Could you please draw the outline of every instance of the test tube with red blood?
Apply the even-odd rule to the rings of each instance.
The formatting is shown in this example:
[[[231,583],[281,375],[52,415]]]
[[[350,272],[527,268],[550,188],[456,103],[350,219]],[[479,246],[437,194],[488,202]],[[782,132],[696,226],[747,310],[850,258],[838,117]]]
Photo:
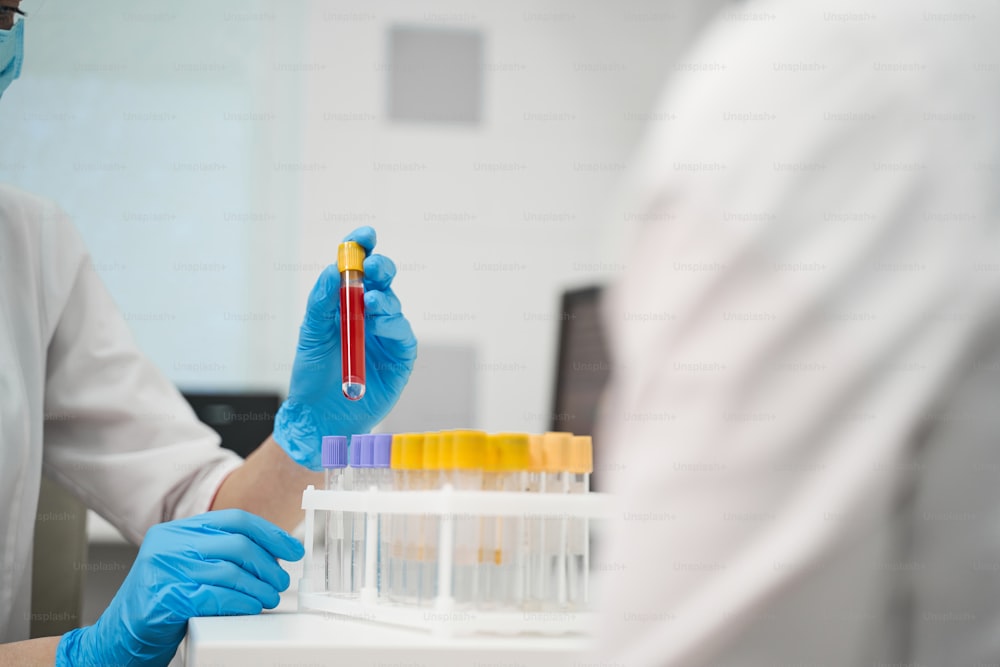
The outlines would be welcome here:
[[[341,275],[340,298],[342,365],[342,389],[344,396],[350,400],[360,400],[365,392],[365,353],[364,276],[363,263],[365,256],[365,249],[356,242],[349,241],[341,244],[338,249],[338,269]]]

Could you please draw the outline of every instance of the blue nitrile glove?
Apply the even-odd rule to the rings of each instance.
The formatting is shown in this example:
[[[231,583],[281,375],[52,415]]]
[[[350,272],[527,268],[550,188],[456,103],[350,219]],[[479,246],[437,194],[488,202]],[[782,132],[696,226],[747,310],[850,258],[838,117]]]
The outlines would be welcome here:
[[[227,509],[156,525],[148,530],[135,562],[121,587],[106,610],[94,625],[74,630],[63,636],[57,648],[55,667],[104,667],[109,666],[168,665],[185,634],[188,618],[201,616],[258,614],[264,608],[274,608],[279,603],[279,593],[289,586],[289,575],[276,563],[277,558],[295,561],[304,555],[303,546],[286,532],[261,518],[241,510]]]
[[[402,314],[399,300],[390,287],[396,272],[395,264],[384,255],[372,254],[376,241],[375,231],[370,227],[360,227],[343,239],[356,242],[365,248],[367,256],[364,261],[365,313],[366,393],[359,401],[352,401],[343,396],[339,301],[340,275],[336,264],[330,265],[322,272],[310,294],[305,317],[301,326],[288,397],[276,415],[274,438],[295,462],[314,470],[321,470],[321,440],[323,435],[347,435],[368,432],[385,417],[397,401],[411,373],[417,352],[417,342],[409,323]]]

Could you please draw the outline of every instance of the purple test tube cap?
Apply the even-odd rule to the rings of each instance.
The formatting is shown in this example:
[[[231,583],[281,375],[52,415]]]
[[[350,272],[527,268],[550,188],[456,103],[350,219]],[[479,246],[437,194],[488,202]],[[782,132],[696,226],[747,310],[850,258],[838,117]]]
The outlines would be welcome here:
[[[365,467],[363,461],[365,442],[371,438],[366,434],[353,434],[350,439],[350,446],[349,450],[350,462],[351,467],[356,468]]]
[[[373,440],[373,467],[378,468],[386,468],[390,467],[392,440],[392,434],[376,434],[372,436]]]
[[[361,458],[360,463],[360,467],[365,468],[372,468],[374,465],[374,436],[370,435],[363,436],[360,454]]]
[[[321,455],[323,468],[342,468],[347,466],[347,440],[346,436],[323,436]]]

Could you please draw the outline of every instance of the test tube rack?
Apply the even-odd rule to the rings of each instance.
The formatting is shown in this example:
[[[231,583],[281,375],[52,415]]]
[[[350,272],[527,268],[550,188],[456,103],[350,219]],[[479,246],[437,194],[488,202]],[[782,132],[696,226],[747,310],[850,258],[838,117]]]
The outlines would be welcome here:
[[[553,635],[586,634],[593,630],[593,613],[589,611],[550,609],[536,611],[466,608],[456,604],[449,591],[454,559],[454,522],[456,517],[522,517],[526,519],[578,519],[597,520],[610,518],[612,504],[609,495],[593,492],[582,494],[544,494],[454,490],[449,484],[438,490],[406,491],[380,491],[375,487],[358,491],[337,491],[318,489],[311,485],[303,492],[302,507],[305,511],[304,538],[306,549],[298,596],[299,610],[334,614],[352,618],[423,630],[444,637],[484,634],[512,635],[527,634]],[[432,607],[418,607],[394,604],[379,598],[376,587],[377,540],[367,540],[365,544],[365,584],[356,599],[329,595],[321,584],[324,563],[317,562],[313,547],[316,535],[316,513],[332,511],[365,513],[368,534],[376,534],[380,515],[398,516],[419,515],[439,517],[437,570],[440,587]]]

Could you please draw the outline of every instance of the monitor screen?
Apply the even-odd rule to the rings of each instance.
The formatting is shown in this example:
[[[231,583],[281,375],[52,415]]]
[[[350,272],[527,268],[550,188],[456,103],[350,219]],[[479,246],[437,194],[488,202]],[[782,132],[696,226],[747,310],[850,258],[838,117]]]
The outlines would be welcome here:
[[[600,303],[603,287],[595,286],[564,292],[559,315],[560,320],[554,402],[550,428],[555,431],[567,431],[581,435],[593,435],[603,392],[610,375],[610,360],[603,330]],[[599,470],[600,446],[595,439],[594,446],[595,472]],[[599,489],[599,474],[594,474],[591,479],[591,489]]]
[[[281,403],[281,398],[278,394],[245,392],[214,393],[186,391],[182,394],[194,410],[199,419],[220,434],[222,446],[246,457],[258,446],[269,437],[273,429],[275,415]]]

